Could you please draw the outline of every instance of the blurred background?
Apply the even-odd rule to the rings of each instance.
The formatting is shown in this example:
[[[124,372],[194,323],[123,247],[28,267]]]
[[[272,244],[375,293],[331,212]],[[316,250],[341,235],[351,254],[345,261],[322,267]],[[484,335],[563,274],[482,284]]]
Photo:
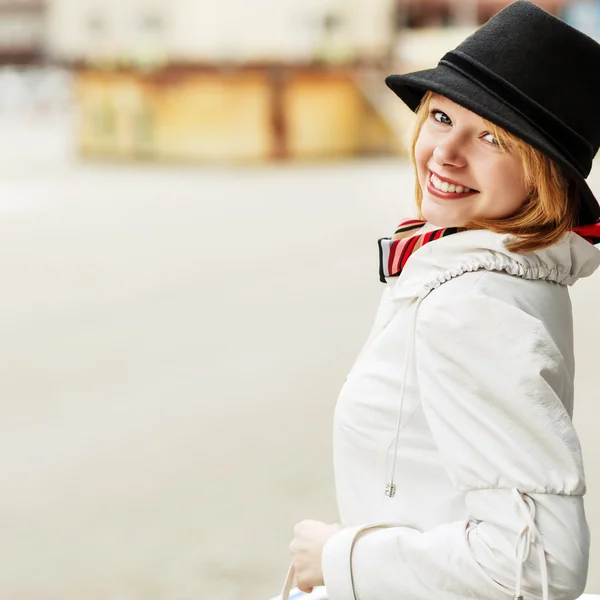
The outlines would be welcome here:
[[[383,84],[386,74],[427,68],[509,2],[497,0],[129,0],[0,0],[0,599],[9,600],[266,600],[278,592],[286,571],[293,525],[304,518],[337,521],[332,475],[330,430],[338,391],[371,326],[382,287],[378,280],[376,241],[413,210],[413,179],[404,142],[413,117]],[[583,447],[588,479],[587,510],[594,541],[588,591],[600,593],[600,458],[597,356],[599,274],[573,288],[578,367],[575,419]],[[600,41],[600,1],[541,1],[537,3]],[[596,166],[590,184],[600,194],[600,175]]]

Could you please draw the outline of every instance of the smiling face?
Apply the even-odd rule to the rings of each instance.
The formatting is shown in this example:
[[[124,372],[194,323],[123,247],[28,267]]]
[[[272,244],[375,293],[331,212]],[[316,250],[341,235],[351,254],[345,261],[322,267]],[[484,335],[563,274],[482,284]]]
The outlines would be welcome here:
[[[433,95],[429,104],[429,113],[424,122],[415,145],[414,156],[419,184],[423,195],[421,211],[426,220],[439,227],[462,226],[471,221],[486,219],[502,219],[512,215],[524,204],[529,192],[521,156],[502,146],[490,131],[490,127],[483,118],[442,96]]]

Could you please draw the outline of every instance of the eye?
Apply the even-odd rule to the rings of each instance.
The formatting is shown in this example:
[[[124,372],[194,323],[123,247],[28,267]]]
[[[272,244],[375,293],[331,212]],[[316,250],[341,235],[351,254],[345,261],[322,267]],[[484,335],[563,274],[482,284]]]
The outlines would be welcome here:
[[[496,137],[492,134],[491,133],[487,133],[482,136],[482,139],[491,144],[496,146],[500,146],[500,144]]]
[[[430,112],[431,117],[438,122],[444,124],[449,125],[453,124],[451,120],[445,113],[441,111],[436,109],[432,109]]]

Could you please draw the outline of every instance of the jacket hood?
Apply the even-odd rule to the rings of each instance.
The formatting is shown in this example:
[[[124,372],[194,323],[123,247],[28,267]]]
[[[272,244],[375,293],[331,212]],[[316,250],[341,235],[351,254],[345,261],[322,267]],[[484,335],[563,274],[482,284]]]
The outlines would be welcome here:
[[[466,272],[481,270],[500,271],[526,279],[551,281],[563,285],[572,285],[579,279],[593,274],[600,265],[600,250],[574,232],[567,232],[560,242],[543,249],[526,253],[515,253],[506,249],[506,244],[512,239],[511,235],[494,233],[488,230],[471,230],[457,233],[430,243],[417,250],[410,258],[400,276],[388,278],[388,282],[393,288],[392,294],[396,297],[409,295],[423,297],[443,283]],[[438,229],[427,224],[427,229]]]

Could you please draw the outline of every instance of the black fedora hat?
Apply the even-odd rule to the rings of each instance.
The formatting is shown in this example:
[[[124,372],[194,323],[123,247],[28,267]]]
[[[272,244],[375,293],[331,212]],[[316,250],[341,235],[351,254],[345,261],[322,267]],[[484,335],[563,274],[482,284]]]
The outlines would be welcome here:
[[[600,146],[600,117],[597,113],[600,103],[600,44],[527,0],[517,0],[496,15],[458,46],[443,57],[436,68],[412,73],[387,76],[386,83],[413,111],[417,109],[426,91],[432,91],[444,96],[519,137],[561,165],[569,177],[576,183],[580,198],[578,224],[590,224],[600,221],[600,206],[585,180],[591,171],[593,159]]]

